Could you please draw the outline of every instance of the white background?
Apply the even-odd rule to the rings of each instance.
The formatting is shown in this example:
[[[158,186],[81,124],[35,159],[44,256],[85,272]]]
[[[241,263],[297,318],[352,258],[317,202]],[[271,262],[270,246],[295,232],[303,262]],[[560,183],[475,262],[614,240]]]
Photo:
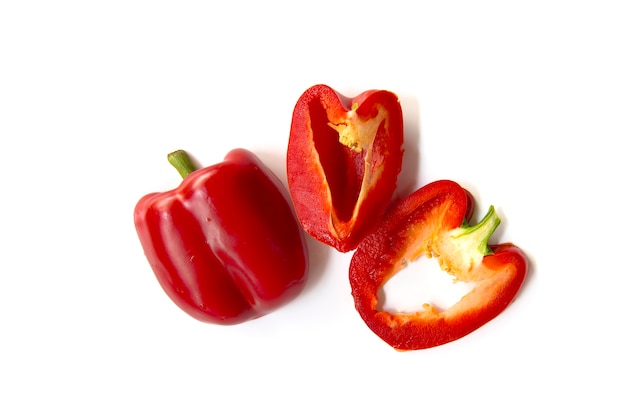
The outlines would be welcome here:
[[[531,416],[623,416],[626,412],[624,397],[624,222],[623,195],[626,98],[626,16],[618,1],[430,2],[317,1],[313,2],[103,1],[5,1],[0,3],[0,240],[0,416],[221,416],[438,416],[526,417]],[[398,194],[404,194],[435,179],[454,179],[475,194],[479,216],[493,203],[503,220],[494,241],[512,241],[526,251],[532,267],[517,300],[495,320],[459,341],[425,351],[397,353],[367,329],[354,309],[347,276],[350,254],[340,254],[309,239],[312,268],[307,288],[297,300],[269,316],[231,328],[198,323],[177,309],[159,288],[139,245],[132,219],[133,206],[143,194],[175,188],[180,177],[164,158],[168,152],[183,147],[205,166],[218,163],[230,148],[245,147],[257,153],[284,182],[286,149],[293,106],[303,91],[322,82],[351,97],[373,87],[394,91],[403,103],[407,151]],[[426,301],[412,294],[416,307]]]

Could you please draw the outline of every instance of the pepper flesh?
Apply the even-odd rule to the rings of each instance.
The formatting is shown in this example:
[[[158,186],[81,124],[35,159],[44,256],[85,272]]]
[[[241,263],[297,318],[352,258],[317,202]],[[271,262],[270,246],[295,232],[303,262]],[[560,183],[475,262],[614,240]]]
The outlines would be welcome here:
[[[294,109],[287,153],[287,171],[288,185],[298,218],[305,231],[319,241],[333,247],[342,252],[353,250],[363,238],[375,228],[392,198],[402,164],[403,148],[403,123],[401,106],[396,95],[385,90],[369,90],[353,98],[343,97],[326,85],[316,85],[305,91],[298,101]]]
[[[160,284],[168,296],[185,312],[200,321],[228,325],[239,323],[265,315],[295,298],[305,285],[308,272],[308,254],[303,234],[288,200],[287,192],[275,175],[251,151],[236,149],[227,154],[223,162],[196,171],[177,166],[184,178],[180,186],[173,190],[146,195],[136,205],[134,216],[135,226],[146,256]]]
[[[388,344],[400,351],[423,349],[441,345],[458,339],[474,331],[500,314],[515,298],[526,276],[527,262],[523,252],[513,244],[487,245],[487,240],[500,222],[492,207],[487,215],[477,226],[471,227],[466,222],[473,209],[473,200],[470,194],[453,181],[441,180],[425,186],[395,204],[387,213],[378,229],[361,243],[353,255],[350,266],[350,281],[356,309],[369,328]],[[475,282],[474,288],[458,302],[447,310],[440,311],[434,306],[425,303],[423,311],[393,313],[379,310],[378,290],[401,269],[422,255],[438,258],[442,268],[460,281]]]

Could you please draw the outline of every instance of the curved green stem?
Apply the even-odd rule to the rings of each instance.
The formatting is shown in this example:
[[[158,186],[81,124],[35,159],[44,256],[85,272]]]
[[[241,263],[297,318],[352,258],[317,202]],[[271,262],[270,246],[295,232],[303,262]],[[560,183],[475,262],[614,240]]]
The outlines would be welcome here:
[[[168,160],[171,165],[175,167],[183,179],[198,168],[194,165],[189,156],[184,150],[178,150],[168,154]]]
[[[466,237],[465,239],[477,241],[477,248],[480,253],[484,255],[492,254],[492,252],[488,245],[488,241],[491,236],[499,225],[501,221],[495,211],[494,207],[490,206],[488,211],[482,220],[477,224],[473,226],[466,224],[461,227],[455,237],[456,238]]]

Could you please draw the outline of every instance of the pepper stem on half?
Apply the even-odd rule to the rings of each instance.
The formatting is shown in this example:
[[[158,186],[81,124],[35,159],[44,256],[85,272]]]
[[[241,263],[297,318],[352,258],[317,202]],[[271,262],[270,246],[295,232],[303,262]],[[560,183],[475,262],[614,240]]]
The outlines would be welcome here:
[[[183,179],[197,169],[197,168],[185,150],[177,150],[168,154],[168,162],[176,169]]]
[[[433,255],[438,258],[441,268],[451,274],[458,275],[469,272],[476,266],[480,265],[484,256],[493,253],[488,244],[488,240],[501,222],[492,205],[484,217],[478,224],[471,226],[465,224],[451,231],[443,236],[435,243],[433,243],[432,250]]]
[[[501,221],[495,211],[494,206],[490,206],[487,212],[481,221],[477,224],[473,226],[465,225],[458,229],[458,233],[454,234],[454,238],[460,239],[462,237],[468,237],[468,239],[478,241],[477,250],[483,255],[491,254],[492,252],[488,245],[488,241],[499,225]]]

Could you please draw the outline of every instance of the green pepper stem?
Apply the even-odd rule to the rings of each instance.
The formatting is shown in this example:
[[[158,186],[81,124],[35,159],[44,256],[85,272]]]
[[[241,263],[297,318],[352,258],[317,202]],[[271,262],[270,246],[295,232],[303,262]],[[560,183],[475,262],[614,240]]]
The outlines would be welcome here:
[[[488,241],[499,225],[501,221],[495,211],[494,207],[490,206],[486,214],[480,222],[473,226],[463,225],[460,229],[459,233],[455,234],[455,238],[472,236],[479,240],[478,243],[478,251],[483,255],[487,255],[492,253],[492,251],[488,245]]]
[[[183,179],[197,169],[197,168],[191,160],[188,154],[183,150],[177,150],[168,154],[168,160],[171,165],[174,166]]]

